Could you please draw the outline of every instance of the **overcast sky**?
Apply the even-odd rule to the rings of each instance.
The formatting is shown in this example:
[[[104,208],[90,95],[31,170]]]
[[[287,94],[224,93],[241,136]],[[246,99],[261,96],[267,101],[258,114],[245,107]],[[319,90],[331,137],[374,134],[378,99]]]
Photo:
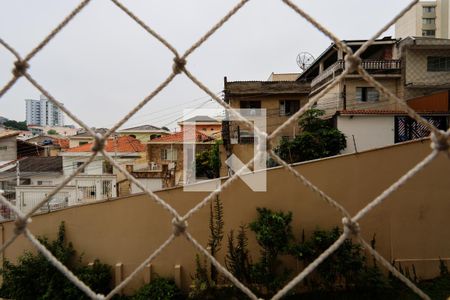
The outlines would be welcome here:
[[[173,55],[162,45],[108,0],[92,0],[90,4],[37,55],[31,60],[29,72],[54,96],[90,126],[109,127],[148,94],[171,73]],[[223,77],[227,76],[229,81],[242,80],[266,80],[271,72],[299,72],[295,57],[299,52],[308,51],[316,57],[332,42],[279,0],[253,0],[248,3],[202,46],[189,57],[187,67],[212,90],[218,93],[223,90]],[[127,6],[182,53],[233,7],[238,1],[186,0],[161,1],[134,0],[122,2]],[[334,32],[342,39],[367,39],[408,4],[410,0],[297,0],[296,3]],[[47,35],[79,2],[74,0],[42,0],[38,1],[22,0],[3,0],[0,5],[0,36],[18,50],[24,56]],[[206,94],[196,87],[186,76],[181,75],[125,125],[149,124],[174,128],[183,108],[216,107]],[[25,98],[39,99],[39,92],[24,79],[20,79],[12,89],[0,99],[0,116],[20,120],[25,120]],[[0,46],[0,86],[10,80],[14,57]],[[393,27],[383,35],[394,35]],[[73,123],[70,119],[66,118],[66,123]]]

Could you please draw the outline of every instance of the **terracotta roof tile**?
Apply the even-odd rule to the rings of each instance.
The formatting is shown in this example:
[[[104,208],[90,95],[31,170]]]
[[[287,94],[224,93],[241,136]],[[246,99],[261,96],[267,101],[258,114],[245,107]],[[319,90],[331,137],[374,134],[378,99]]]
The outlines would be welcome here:
[[[113,153],[114,152],[122,153],[139,152],[145,152],[145,145],[138,140],[130,136],[122,136],[115,139],[113,138],[109,138],[106,143],[105,147],[105,151]],[[93,143],[89,143],[81,146],[68,149],[66,152],[91,152],[92,146],[93,148]]]
[[[158,138],[153,139],[148,143],[183,143],[184,141],[184,133],[187,132],[186,130],[184,131],[180,131],[180,132],[169,135],[162,136]],[[201,132],[202,131],[195,131],[196,137],[196,142],[203,142],[213,140],[215,139]]]

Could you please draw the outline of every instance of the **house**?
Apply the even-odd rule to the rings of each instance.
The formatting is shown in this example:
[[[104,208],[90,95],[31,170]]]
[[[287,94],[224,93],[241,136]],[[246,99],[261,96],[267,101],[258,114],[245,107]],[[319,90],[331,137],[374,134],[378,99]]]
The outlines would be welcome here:
[[[154,138],[160,137],[161,136],[170,134],[170,131],[163,128],[161,128],[151,125],[141,125],[139,126],[133,127],[119,130],[117,133],[119,136],[123,136],[128,135],[133,137],[137,139],[143,143],[145,143]]]
[[[303,105],[307,103],[310,90],[310,83],[297,81],[298,74],[291,74],[285,75],[272,73],[267,81],[228,81],[226,76],[224,80],[224,99],[232,108],[239,109],[247,109],[245,113],[250,117],[260,117],[259,113],[256,109],[264,109],[266,116],[266,127],[265,131],[270,134],[300,109]],[[254,155],[254,129],[239,121],[224,121],[222,134],[224,147],[228,158],[233,153],[244,163],[249,161]],[[279,138],[283,137],[294,137],[298,132],[298,125],[295,123],[286,128],[280,133]]]
[[[363,109],[369,109],[374,108],[386,110],[395,110],[400,109],[396,103],[383,96],[373,87],[361,77],[358,73],[347,74],[344,79],[319,99],[317,103],[317,108],[326,111],[326,117],[332,117],[337,110]],[[400,90],[402,74],[402,67],[397,46],[397,40],[387,37],[375,41],[361,56],[362,62],[362,66],[368,72],[385,87],[397,96],[402,96]],[[309,98],[313,97],[333,82],[335,78],[341,74],[345,69],[344,52],[333,43],[301,74],[297,81],[306,83],[310,83],[311,87]],[[360,48],[367,40],[345,40],[344,43],[354,51]]]
[[[69,147],[72,148],[84,145],[89,143],[93,143],[94,139],[90,133],[86,132],[81,132],[69,137]],[[105,128],[98,128],[93,130],[95,131],[93,132],[103,135],[109,130]]]
[[[53,135],[39,135],[26,140],[26,142],[44,147],[46,155],[47,156],[56,156],[62,151],[69,149],[69,139],[65,137],[61,137]]]
[[[347,110],[337,111],[334,117],[335,126],[347,137],[347,146],[342,153],[352,153],[386,146],[415,139],[422,138],[429,136],[430,132],[426,127],[409,117],[405,110],[396,110],[362,109],[360,110]],[[416,98],[408,101],[409,106],[422,116],[425,119],[439,129],[445,131],[449,127],[450,115],[450,92],[446,91],[431,95]]]
[[[362,67],[393,94],[400,98],[406,100],[420,96],[424,96],[450,88],[450,40],[445,39],[423,38],[408,37],[402,40],[387,37],[377,40],[361,55]],[[345,76],[343,80],[319,99],[316,108],[326,110],[326,118],[334,115],[336,111],[347,110],[375,109],[382,110],[402,110],[401,106],[396,102],[383,95],[374,87],[363,79],[357,72]],[[311,82],[311,92],[309,97],[313,97],[329,85],[338,76],[345,70],[344,52],[333,44],[327,48],[297,80],[301,82]],[[354,51],[360,48],[367,40],[345,40],[344,43]]]
[[[111,137],[107,139],[104,150],[116,160],[119,164],[123,165],[130,164],[141,159],[145,156],[145,145],[138,140],[130,136],[122,136],[120,137]],[[93,142],[76,147],[67,149],[66,151],[59,153],[63,158],[64,174],[67,175],[72,174],[88,157],[92,155]],[[104,159],[101,153],[99,153],[93,162],[86,167],[82,172],[83,174],[90,175],[94,175],[113,174],[118,175],[119,171],[112,167],[108,161]]]
[[[151,191],[155,191],[174,186],[174,177],[168,169],[168,165],[146,164],[134,164],[132,165],[126,165],[127,171],[142,185]],[[127,179],[117,182],[118,186],[118,195],[123,196],[137,193],[141,193],[142,191],[135,183],[131,182]]]
[[[220,134],[222,130],[222,123],[219,121],[215,119],[208,116],[203,115],[199,115],[182,121],[178,123],[178,124],[183,132],[185,125],[185,124],[191,126],[195,126],[195,130],[202,133],[206,135],[215,136],[220,138],[221,137],[216,134]]]
[[[53,131],[57,134],[61,136],[71,136],[75,135],[79,133],[79,129],[75,128],[75,127],[70,125],[64,126],[45,126],[33,125],[29,125],[28,128],[35,134],[40,135],[44,135],[48,134],[49,131]]]
[[[17,137],[20,133],[17,131],[6,130],[1,132],[0,133],[0,162],[15,160],[17,159]]]
[[[183,130],[174,134],[164,136],[151,140],[147,144],[147,155],[149,164],[151,168],[159,170],[166,170],[170,174],[165,177],[171,177],[169,184],[170,186],[177,185],[183,185],[184,181],[183,175],[184,169],[184,161],[185,157],[193,157],[194,153],[192,147],[188,147],[187,153],[184,153],[185,144],[195,144],[195,153],[199,153],[203,151],[208,150],[216,143],[216,139],[213,136],[207,135],[202,131],[196,130],[191,127],[186,127],[187,123],[186,121],[184,124]],[[188,143],[184,139],[192,138]]]

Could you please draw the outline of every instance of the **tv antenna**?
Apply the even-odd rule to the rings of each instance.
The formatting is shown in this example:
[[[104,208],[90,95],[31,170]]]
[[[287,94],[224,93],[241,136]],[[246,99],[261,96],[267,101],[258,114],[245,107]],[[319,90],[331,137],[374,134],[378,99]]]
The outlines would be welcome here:
[[[302,71],[302,72],[306,70],[314,61],[315,60],[313,56],[308,52],[301,52],[297,55],[297,59],[296,60],[298,65]]]

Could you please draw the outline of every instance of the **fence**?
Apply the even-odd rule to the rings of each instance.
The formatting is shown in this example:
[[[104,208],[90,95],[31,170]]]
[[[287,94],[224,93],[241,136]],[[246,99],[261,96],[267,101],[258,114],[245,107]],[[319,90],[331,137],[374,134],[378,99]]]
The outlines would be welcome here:
[[[70,176],[26,214],[19,211],[1,196],[0,201],[15,212],[17,216],[15,234],[0,247],[0,253],[12,244],[19,235],[23,234],[51,263],[88,296],[94,299],[110,299],[127,285],[131,280],[180,236],[184,236],[200,252],[227,278],[251,299],[259,299],[255,294],[217,261],[190,233],[187,221],[224,189],[235,181],[245,169],[244,167],[233,175],[219,188],[211,193],[186,213],[182,215],[170,204],[151,191],[147,189],[131,176],[129,172],[116,163],[104,149],[105,141],[132,116],[169,84],[177,75],[184,73],[195,84],[225,108],[231,109],[228,105],[192,74],[186,66],[187,58],[195,51],[249,1],[242,0],[234,7],[183,54],[179,53],[169,42],[141,20],[125,6],[117,0],[111,0],[117,7],[129,16],[152,36],[161,42],[174,56],[174,62],[171,74],[151,93],[103,135],[95,133],[89,126],[61,104],[27,71],[30,61],[81,11],[85,9],[90,0],[84,0],[38,45],[23,58],[15,49],[4,40],[0,42],[17,60],[14,65],[13,76],[0,91],[0,98],[22,77],[26,79],[53,103],[95,138],[95,144],[92,150],[92,155]],[[35,212],[94,160],[97,153],[101,153],[109,162],[124,174],[126,178],[135,184],[171,214],[173,230],[166,240],[126,278],[106,296],[96,294],[73,274],[44,247],[27,227],[31,216]],[[432,151],[429,155],[353,216],[337,201],[325,193],[295,169],[280,158],[269,148],[268,152],[272,158],[285,168],[301,182],[341,214],[344,231],[334,244],[320,255],[285,286],[274,295],[272,299],[280,299],[291,290],[307,276],[322,262],[342,245],[346,239],[352,237],[363,245],[378,262],[404,283],[423,299],[430,299],[423,291],[397,270],[364,239],[360,232],[359,223],[370,211],[381,203],[391,194],[436,158],[440,152],[448,152],[450,130],[444,132],[439,130],[422,118],[403,101],[393,94],[366,71],[361,64],[361,54],[384,32],[419,1],[413,1],[355,52],[330,31],[319,23],[301,8],[289,0],[282,1],[333,41],[337,47],[345,53],[345,68],[339,76],[335,77],[332,83],[310,99],[307,104],[269,135],[256,129],[257,138],[267,139],[267,146],[271,144],[282,130],[294,122],[323,96],[344,79],[346,75],[356,72],[366,81],[373,86],[382,94],[400,104],[410,117],[430,130]],[[251,122],[236,112],[234,112],[237,118],[250,126]],[[258,153],[245,167],[249,166],[259,155]]]

